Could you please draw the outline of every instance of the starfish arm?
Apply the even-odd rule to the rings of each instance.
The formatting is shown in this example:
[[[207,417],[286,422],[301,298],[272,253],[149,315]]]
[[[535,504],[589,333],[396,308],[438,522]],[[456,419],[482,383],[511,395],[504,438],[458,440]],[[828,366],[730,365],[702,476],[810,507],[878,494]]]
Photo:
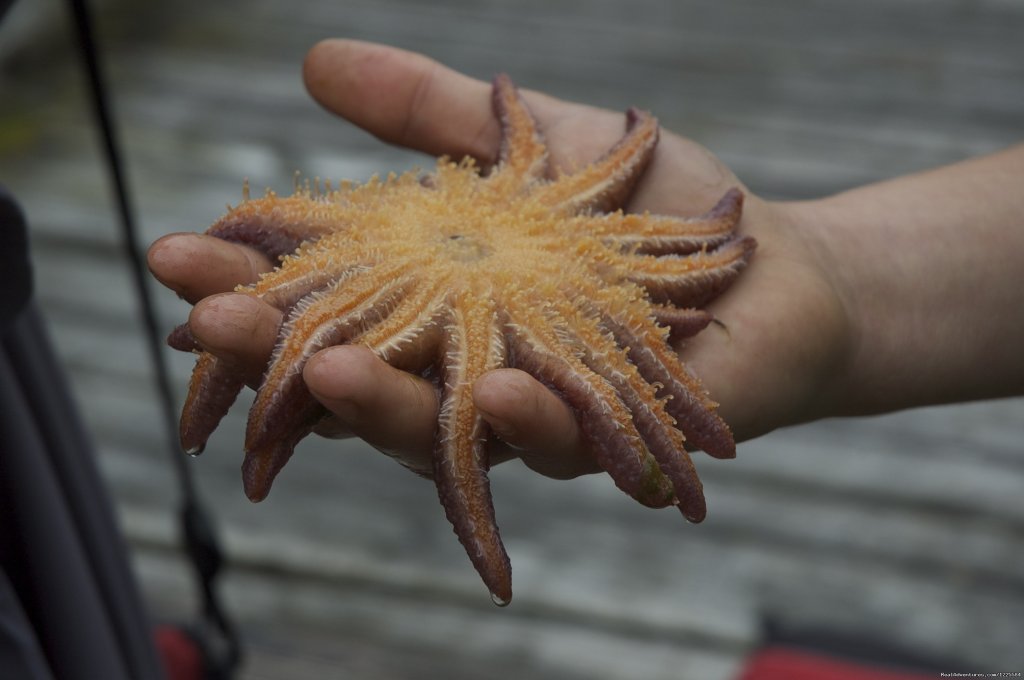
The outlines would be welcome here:
[[[311,294],[324,290],[369,269],[375,262],[368,257],[353,257],[343,254],[333,256],[327,254],[321,257],[287,257],[281,267],[265,274],[254,284],[237,288],[238,292],[246,292],[256,295],[268,304],[282,311],[290,310],[297,302]]]
[[[408,278],[395,280],[399,267],[381,265],[326,291],[313,294],[297,303],[279,332],[279,340],[249,414],[245,443],[246,456],[243,465],[243,479],[247,495],[253,500],[260,500],[268,493],[274,478],[290,457],[298,441],[308,434],[326,412],[309,392],[302,378],[302,370],[310,357],[321,349],[346,342],[362,331],[380,322],[406,293],[411,282]]]
[[[681,308],[665,305],[652,305],[652,311],[653,317],[657,324],[669,330],[669,342],[674,343],[694,336],[708,326],[713,319],[713,315],[704,310],[693,308]]]
[[[449,282],[444,278],[439,278],[427,284],[419,284],[385,320],[361,334],[354,341],[369,347],[374,353],[393,367],[419,374],[436,361],[436,349],[443,338],[439,321],[447,296],[444,286]]]
[[[609,245],[623,251],[630,250],[641,254],[654,255],[674,254],[683,255],[716,248],[732,238],[742,211],[743,194],[736,188],[726,193],[712,209],[700,217],[690,218],[644,214],[625,214],[620,212],[584,218],[581,223],[588,233],[599,236]]]
[[[501,138],[496,166],[487,181],[498,190],[511,194],[523,189],[546,175],[548,168],[548,158],[547,149],[536,122],[517,89],[507,75],[501,74],[494,79],[492,94],[493,109],[501,127]]]
[[[177,325],[168,335],[166,341],[167,345],[174,349],[185,352],[198,351],[202,349],[193,335],[187,322]]]
[[[257,444],[250,444],[247,439],[244,458],[241,466],[243,485],[246,496],[253,502],[260,502],[267,496],[276,477],[291,457],[300,441],[311,433],[318,422],[328,415],[327,410],[307,392],[295,394],[295,402],[289,405],[287,419],[282,414],[276,414],[281,420],[268,425],[263,431],[274,431],[275,438],[265,437]]]
[[[182,448],[191,455],[196,455],[202,451],[208,438],[216,428],[235,400],[244,385],[242,373],[226,362],[207,352],[201,352],[193,371],[179,424],[179,435]]]
[[[700,382],[688,371],[675,352],[665,342],[665,331],[657,326],[650,317],[634,308],[612,303],[606,300],[595,300],[603,315],[602,323],[613,336],[620,347],[626,348],[629,359],[648,383],[661,386],[657,396],[668,397],[665,407],[691,444],[717,458],[735,458],[735,442],[727,425],[716,412],[717,404],[709,398]]]
[[[544,205],[555,211],[572,214],[583,212],[606,212],[621,207],[628,198],[633,188],[652,158],[658,139],[658,123],[654,117],[637,109],[630,109],[627,113],[627,131],[623,138],[601,158],[577,172],[562,177],[537,189],[533,194]]]
[[[684,435],[676,426],[676,421],[666,412],[663,399],[656,396],[656,388],[645,380],[629,360],[626,353],[590,313],[584,312],[579,308],[591,308],[590,302],[586,300],[572,304],[565,299],[558,305],[563,315],[573,320],[569,326],[579,346],[585,348],[582,359],[587,366],[613,386],[621,400],[631,413],[633,422],[645,445],[673,486],[680,511],[690,522],[701,522],[706,514],[706,506],[701,483],[691,460],[684,447]]]
[[[581,428],[600,467],[605,470],[620,489],[639,502],[650,507],[663,507],[673,502],[674,496],[671,483],[661,472],[633,424],[632,416],[612,385],[585,365],[576,354],[559,339],[547,321],[527,306],[517,305],[507,325],[510,349],[510,366],[524,370],[561,396],[575,412]]]
[[[622,254],[615,258],[625,279],[640,285],[646,289],[651,300],[657,303],[670,303],[679,307],[700,307],[725,291],[746,265],[756,246],[755,240],[749,236],[734,239],[711,251],[704,251],[684,256],[671,255],[662,257]]]
[[[315,241],[327,233],[338,230],[347,222],[338,215],[338,205],[314,197],[306,192],[299,192],[287,198],[280,198],[271,193],[263,198],[246,200],[230,210],[207,230],[207,234],[232,242],[250,246],[260,251],[273,261],[296,250],[303,242]]]
[[[478,300],[463,309],[473,309],[473,314],[463,314],[459,308],[453,309],[444,329],[444,340],[442,344],[441,376],[442,394],[433,460],[435,481],[442,506],[458,538],[496,603],[504,605],[512,599],[510,562],[499,535],[487,474],[488,464],[486,448],[488,427],[473,405],[472,388],[474,380],[488,370],[501,366],[505,357],[504,344],[492,306],[483,300]]]

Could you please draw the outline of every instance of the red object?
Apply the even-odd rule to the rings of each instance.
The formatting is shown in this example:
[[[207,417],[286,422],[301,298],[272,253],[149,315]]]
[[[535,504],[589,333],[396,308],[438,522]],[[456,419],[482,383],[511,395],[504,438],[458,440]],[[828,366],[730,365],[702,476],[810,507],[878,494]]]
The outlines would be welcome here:
[[[758,651],[750,658],[746,666],[737,680],[935,680],[935,674],[926,675],[914,672],[893,670],[836,659],[817,653],[794,649],[776,647]]]
[[[192,637],[182,630],[172,626],[163,625],[157,627],[154,633],[157,648],[162,661],[167,680],[202,680],[206,677],[204,656],[199,646]]]

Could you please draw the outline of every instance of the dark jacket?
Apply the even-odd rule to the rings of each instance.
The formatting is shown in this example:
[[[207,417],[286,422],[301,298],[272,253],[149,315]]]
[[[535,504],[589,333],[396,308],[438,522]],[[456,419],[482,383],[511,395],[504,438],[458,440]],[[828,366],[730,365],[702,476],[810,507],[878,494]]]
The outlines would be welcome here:
[[[118,532],[111,503],[97,471],[93,451],[70,396],[69,390],[31,297],[31,280],[25,219],[13,200],[0,188],[0,678],[15,680],[96,680],[148,680],[162,677],[148,622],[128,563],[126,548]]]

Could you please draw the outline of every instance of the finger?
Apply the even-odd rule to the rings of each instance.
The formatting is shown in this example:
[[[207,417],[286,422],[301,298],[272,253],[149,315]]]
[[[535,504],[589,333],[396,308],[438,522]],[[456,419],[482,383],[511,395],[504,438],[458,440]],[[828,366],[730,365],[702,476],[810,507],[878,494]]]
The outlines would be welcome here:
[[[196,304],[189,317],[189,328],[203,349],[236,366],[245,374],[247,384],[252,386],[259,383],[274,347],[282,319],[281,311],[252,296],[238,293],[225,293],[208,297]]]
[[[497,147],[499,129],[490,112],[489,85],[455,72],[422,55],[386,46],[358,41],[334,39],[320,42],[310,50],[304,62],[304,77],[308,91],[324,107],[342,116],[386,141],[418,149],[434,155],[470,155],[482,157],[492,154]]]
[[[420,377],[391,367],[365,347],[349,345],[329,348],[315,354],[305,366],[303,376],[310,391],[325,407],[335,415],[345,429],[416,471],[429,473],[432,467],[431,454],[438,415],[438,401],[435,386]]]
[[[495,434],[517,451],[524,464],[540,474],[557,479],[567,479],[600,470],[587,452],[582,440],[581,433],[572,410],[552,392],[525,372],[514,369],[498,369],[481,376],[473,386],[474,403]]]
[[[235,286],[254,282],[260,274],[273,268],[274,264],[263,254],[249,247],[231,243],[215,237],[196,233],[174,233],[162,237],[150,246],[147,257],[149,267],[154,276],[164,285],[192,304],[208,296],[233,290]]]
[[[420,150],[433,155],[472,156],[484,162],[493,161],[499,145],[500,127],[492,111],[491,86],[450,69],[422,55],[382,45],[351,40],[331,39],[317,44],[309,51],[304,64],[304,77],[308,91],[323,106],[386,141]],[[536,92],[524,92],[527,103],[548,138],[552,160],[558,167],[571,167],[593,159],[621,136],[624,122],[622,114],[565,102]]]

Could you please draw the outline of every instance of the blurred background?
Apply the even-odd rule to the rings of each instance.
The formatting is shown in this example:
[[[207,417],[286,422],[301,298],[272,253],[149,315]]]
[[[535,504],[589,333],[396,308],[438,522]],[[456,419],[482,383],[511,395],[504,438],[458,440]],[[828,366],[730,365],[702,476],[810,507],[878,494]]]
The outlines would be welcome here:
[[[1024,671],[1024,399],[922,409],[878,418],[828,421],[778,432],[740,446],[736,462],[697,459],[709,502],[709,518],[698,527],[630,502],[601,475],[561,483],[538,477],[514,462],[491,473],[498,518],[513,563],[515,599],[508,609],[494,608],[442,514],[433,487],[358,443],[310,439],[302,445],[266,501],[252,506],[242,493],[238,469],[247,399],[241,399],[202,457],[189,462],[225,541],[229,562],[222,586],[247,646],[246,678],[731,678],[766,626],[883,642],[964,671]],[[720,156],[757,194],[782,199],[813,197],[1003,148],[1024,138],[1024,5],[1003,0],[870,0],[859,2],[664,0],[247,0],[148,2],[108,0],[93,4],[145,243],[171,231],[203,229],[241,196],[242,182],[288,192],[295,171],[339,180],[431,163],[429,159],[387,146],[319,109],[304,93],[299,71],[305,50],[332,35],[374,40],[416,50],[482,79],[504,70],[521,86],[620,110],[634,105],[654,111],[665,127],[692,137]],[[0,29],[0,178],[21,201],[31,225],[37,293],[100,454],[147,602],[156,620],[187,620],[198,605],[173,522],[179,493],[163,445],[158,405],[83,77],[63,2],[21,0]],[[158,295],[161,324],[168,330],[187,316],[187,306],[162,289]],[[181,399],[193,359],[176,354],[171,363]]]

